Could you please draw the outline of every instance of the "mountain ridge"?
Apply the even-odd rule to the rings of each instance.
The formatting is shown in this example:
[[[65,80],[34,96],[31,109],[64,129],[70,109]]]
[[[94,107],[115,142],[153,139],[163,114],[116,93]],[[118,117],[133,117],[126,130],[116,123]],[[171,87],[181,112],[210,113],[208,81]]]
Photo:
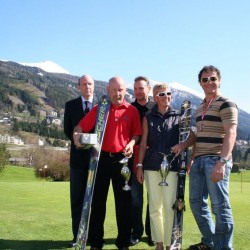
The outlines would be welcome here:
[[[35,63],[23,63],[25,62],[18,63],[24,66],[36,67],[41,69],[49,73],[55,73],[68,74],[70,75],[69,71],[68,71],[59,65],[55,63],[52,61],[46,60],[46,61]]]
[[[52,111],[56,111],[62,119],[63,115],[65,102],[80,95],[77,86],[79,76],[75,76],[63,73],[51,73],[37,67],[22,65],[18,63],[9,61],[0,61],[0,109],[6,111],[11,111],[18,114],[22,113],[26,108],[35,118],[39,112],[48,113]],[[194,112],[196,108],[202,101],[202,94],[196,92],[178,83],[170,83],[173,94],[172,106],[176,109],[180,108],[182,102],[186,99],[191,101]],[[240,109],[239,110],[239,124],[238,135],[240,139],[250,138],[249,134],[250,120],[250,114]],[[106,88],[107,82],[103,81],[95,80],[95,97],[99,98],[106,93]],[[128,89],[128,93],[133,96],[133,89]],[[130,101],[128,95],[126,100]]]

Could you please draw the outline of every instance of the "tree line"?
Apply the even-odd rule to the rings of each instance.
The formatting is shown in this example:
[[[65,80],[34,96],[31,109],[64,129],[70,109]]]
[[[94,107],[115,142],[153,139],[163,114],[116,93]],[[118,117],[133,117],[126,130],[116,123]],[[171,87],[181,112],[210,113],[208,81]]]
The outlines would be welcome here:
[[[67,138],[65,135],[63,130],[57,126],[53,126],[53,125],[48,126],[45,120],[43,122],[39,123],[20,121],[19,121],[15,119],[14,122],[13,127],[13,131],[17,132],[20,131],[30,132],[31,133],[35,133],[43,137],[47,137],[56,139],[67,140]]]

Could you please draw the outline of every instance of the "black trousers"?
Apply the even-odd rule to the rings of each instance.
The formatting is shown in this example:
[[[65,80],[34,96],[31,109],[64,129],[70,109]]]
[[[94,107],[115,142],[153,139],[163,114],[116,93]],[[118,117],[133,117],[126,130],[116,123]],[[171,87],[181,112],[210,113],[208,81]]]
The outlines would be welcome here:
[[[139,239],[142,237],[144,229],[143,222],[143,202],[144,204],[143,195],[143,185],[141,185],[137,180],[136,175],[132,170],[131,181],[131,200],[132,198],[131,205],[131,235],[133,239]],[[146,234],[150,239],[151,237],[150,223],[149,212],[149,206],[147,202],[146,216],[145,223],[145,230]]]
[[[102,248],[104,241],[104,224],[106,212],[106,204],[110,183],[112,180],[112,184],[114,193],[117,227],[118,229],[118,233],[115,244],[118,248],[125,247],[129,247],[130,231],[130,218],[131,196],[131,191],[127,191],[121,190],[125,183],[123,177],[121,176],[121,172],[122,164],[118,162],[125,157],[121,154],[117,154],[111,155],[108,153],[102,151],[101,154],[97,172],[94,191],[92,203],[92,207],[90,219],[89,236],[89,242],[92,247]]]

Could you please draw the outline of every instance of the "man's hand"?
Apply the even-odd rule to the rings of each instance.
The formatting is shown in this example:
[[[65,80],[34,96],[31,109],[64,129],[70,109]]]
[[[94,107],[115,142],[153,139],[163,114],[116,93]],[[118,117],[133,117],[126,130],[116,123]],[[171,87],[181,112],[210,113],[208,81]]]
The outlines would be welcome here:
[[[176,154],[174,155],[177,156],[183,151],[182,143],[178,143],[180,144],[177,144],[172,147],[171,146],[171,151]]]
[[[214,168],[211,175],[211,181],[215,183],[220,181],[223,180],[225,172],[225,163],[221,163],[219,160],[214,167]]]
[[[125,157],[129,158],[132,157],[133,153],[133,148],[132,144],[128,143],[124,149],[122,153],[123,153]]]
[[[73,134],[73,138],[75,146],[78,147],[82,147],[81,143],[80,142],[80,136],[81,134],[77,132],[74,132]]]

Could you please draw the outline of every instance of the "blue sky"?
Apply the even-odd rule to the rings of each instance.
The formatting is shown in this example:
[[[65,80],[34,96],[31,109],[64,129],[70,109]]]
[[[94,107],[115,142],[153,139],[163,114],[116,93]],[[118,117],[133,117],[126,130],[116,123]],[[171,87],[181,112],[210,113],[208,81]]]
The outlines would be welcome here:
[[[211,64],[217,66],[221,71],[222,77],[221,92],[237,103],[240,108],[250,113],[249,77],[250,71],[250,0],[212,0],[208,1],[196,0],[58,0],[2,0],[0,12],[0,59],[29,63],[50,60],[58,64],[74,75],[91,74],[94,79],[106,81],[114,75],[121,75],[130,85],[136,76],[143,75],[155,81],[176,82],[203,93],[197,79],[198,71],[205,65]]]

